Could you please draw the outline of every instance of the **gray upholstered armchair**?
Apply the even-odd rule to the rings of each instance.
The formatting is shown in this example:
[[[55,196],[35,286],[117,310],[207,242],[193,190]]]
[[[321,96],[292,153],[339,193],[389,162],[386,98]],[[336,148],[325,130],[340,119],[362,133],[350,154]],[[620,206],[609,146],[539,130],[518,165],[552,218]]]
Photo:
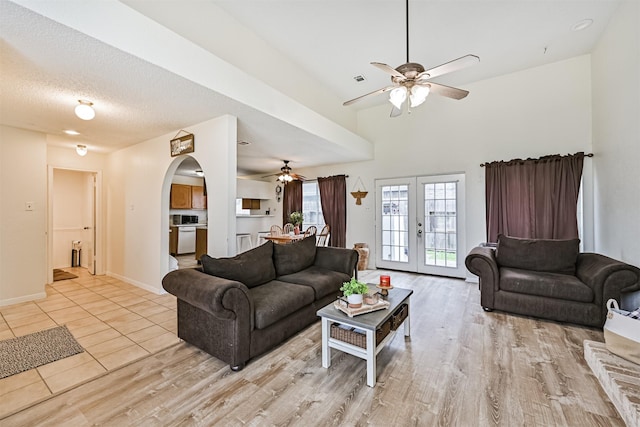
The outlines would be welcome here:
[[[512,238],[500,235],[496,249],[485,247],[476,247],[466,256],[465,263],[468,270],[479,277],[482,307],[487,311],[496,310],[601,328],[604,323],[607,310],[605,304],[608,299],[613,298],[619,302],[627,296],[635,298],[640,291],[640,269],[605,256],[593,253],[579,253],[579,240],[552,240]]]

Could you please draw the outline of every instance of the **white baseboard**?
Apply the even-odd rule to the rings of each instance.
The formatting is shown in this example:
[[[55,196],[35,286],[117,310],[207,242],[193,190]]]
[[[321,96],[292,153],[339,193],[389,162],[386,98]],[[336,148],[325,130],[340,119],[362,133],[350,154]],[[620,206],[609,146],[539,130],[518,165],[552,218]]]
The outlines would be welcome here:
[[[163,289],[158,289],[150,285],[128,278],[112,272],[106,271],[106,275],[128,283],[145,290],[153,293],[157,295],[162,295],[168,293]]]
[[[478,284],[479,282],[479,278],[477,276],[473,276],[471,277],[467,277],[466,276],[465,281],[469,283],[473,283]]]
[[[46,292],[42,292],[40,293],[34,294],[13,298],[2,300],[0,300],[0,306],[6,306],[35,300],[42,299],[46,298]]]

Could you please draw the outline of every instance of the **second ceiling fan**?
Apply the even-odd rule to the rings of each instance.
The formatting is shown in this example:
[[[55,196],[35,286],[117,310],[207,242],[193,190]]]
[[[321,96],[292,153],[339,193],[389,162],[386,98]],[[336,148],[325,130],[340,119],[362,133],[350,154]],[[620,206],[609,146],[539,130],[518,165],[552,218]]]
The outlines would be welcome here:
[[[429,81],[430,79],[479,63],[479,57],[470,54],[432,68],[427,70],[419,63],[413,63],[409,61],[409,17],[408,0],[406,0],[406,63],[395,68],[383,63],[371,62],[377,68],[391,75],[391,80],[393,84],[350,100],[343,103],[344,107],[350,105],[366,97],[383,93],[390,92],[389,100],[393,105],[390,117],[396,117],[402,114],[402,106],[406,99],[409,98],[408,107],[416,107],[424,102],[427,96],[431,93],[458,100],[467,96],[469,91],[447,86]]]

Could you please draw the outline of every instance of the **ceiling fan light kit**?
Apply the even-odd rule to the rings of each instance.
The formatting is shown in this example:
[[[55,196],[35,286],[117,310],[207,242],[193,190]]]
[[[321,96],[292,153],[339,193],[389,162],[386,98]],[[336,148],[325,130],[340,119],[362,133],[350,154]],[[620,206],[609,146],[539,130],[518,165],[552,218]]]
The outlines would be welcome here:
[[[284,185],[295,180],[299,181],[303,181],[306,179],[304,176],[297,174],[291,172],[291,169],[288,164],[290,160],[283,160],[284,164],[281,168],[281,172],[271,175],[264,176],[263,179],[272,176],[276,176],[278,181]]]
[[[407,50],[406,63],[394,68],[386,64],[377,62],[371,62],[372,65],[390,75],[393,85],[386,87],[344,102],[344,106],[350,105],[368,96],[389,92],[389,101],[393,106],[390,117],[398,117],[402,112],[402,106],[409,97],[408,107],[413,108],[422,104],[430,93],[458,100],[468,96],[468,91],[431,82],[430,79],[479,63],[479,57],[472,55],[467,55],[427,70],[421,64],[409,62],[409,19],[408,0],[406,0],[406,46]]]

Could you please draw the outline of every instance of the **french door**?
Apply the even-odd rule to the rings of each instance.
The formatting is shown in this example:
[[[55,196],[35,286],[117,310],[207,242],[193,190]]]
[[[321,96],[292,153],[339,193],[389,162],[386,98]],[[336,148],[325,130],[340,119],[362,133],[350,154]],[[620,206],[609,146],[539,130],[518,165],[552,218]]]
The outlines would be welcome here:
[[[465,277],[464,258],[464,174],[428,176],[376,180],[376,267],[454,277]]]

